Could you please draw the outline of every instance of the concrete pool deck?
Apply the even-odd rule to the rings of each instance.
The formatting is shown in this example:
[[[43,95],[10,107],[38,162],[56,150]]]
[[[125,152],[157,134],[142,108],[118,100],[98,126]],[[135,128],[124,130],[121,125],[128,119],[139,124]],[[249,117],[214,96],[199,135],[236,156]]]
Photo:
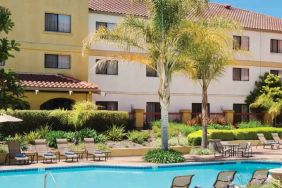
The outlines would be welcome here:
[[[139,166],[150,165],[153,163],[148,163],[143,161],[143,156],[136,156],[132,157],[113,157],[106,161],[95,161],[83,159],[78,162],[65,162],[63,161],[55,163],[49,164],[45,164],[40,161],[37,163],[26,165],[2,165],[0,166],[0,170],[18,169],[41,168],[61,166],[72,166],[95,165],[118,165],[135,166]],[[282,149],[278,150],[264,149],[263,150],[261,146],[256,149],[257,148],[253,147],[253,157],[245,158],[239,157],[227,158],[220,157],[216,157],[213,155],[192,155],[188,154],[184,155],[186,162],[201,162],[224,161],[248,160],[273,161],[282,162]]]

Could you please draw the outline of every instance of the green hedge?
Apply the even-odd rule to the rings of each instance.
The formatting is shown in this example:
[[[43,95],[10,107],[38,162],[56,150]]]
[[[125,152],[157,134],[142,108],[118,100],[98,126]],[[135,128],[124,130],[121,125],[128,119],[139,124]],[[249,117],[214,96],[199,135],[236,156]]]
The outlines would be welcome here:
[[[0,124],[0,133],[3,135],[13,135],[17,133],[21,134],[36,130],[47,125],[50,129],[55,130],[70,131],[74,131],[74,127],[71,123],[69,118],[72,111],[59,111],[31,110],[20,110],[16,111],[9,111],[5,113],[23,119],[23,122],[14,123],[10,123]],[[107,130],[114,125],[119,126],[123,126],[129,128],[132,124],[129,119],[128,112],[112,111],[104,111],[100,111],[88,112],[87,116],[81,115],[81,119],[86,117],[85,123],[77,129],[89,128],[94,129],[99,132],[103,132]]]
[[[224,141],[237,140],[258,140],[257,135],[258,133],[262,133],[265,135],[266,139],[272,139],[271,133],[277,133],[282,136],[282,128],[266,127],[259,127],[257,128],[248,128],[244,129],[228,130],[208,130],[208,139],[220,139]],[[201,145],[202,131],[200,130],[195,132],[188,135],[188,141],[189,145]]]

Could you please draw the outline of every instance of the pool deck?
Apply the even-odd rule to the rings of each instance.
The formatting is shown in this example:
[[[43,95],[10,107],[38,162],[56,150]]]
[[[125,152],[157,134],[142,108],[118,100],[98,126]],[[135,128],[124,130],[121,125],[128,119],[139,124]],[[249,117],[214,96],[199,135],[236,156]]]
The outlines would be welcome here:
[[[0,170],[20,169],[39,168],[53,167],[62,166],[72,166],[95,165],[116,165],[137,166],[152,165],[152,163],[148,163],[144,161],[142,156],[135,156],[133,157],[113,157],[106,161],[95,161],[83,159],[78,162],[66,162],[62,161],[57,163],[47,164],[45,164],[40,161],[38,163],[27,165],[0,165]],[[246,160],[251,161],[249,160],[268,161],[273,161],[282,162],[282,149],[278,150],[264,149],[263,150],[261,146],[256,149],[254,146],[253,151],[253,157],[245,158],[238,157],[230,158],[216,157],[213,155],[189,155],[191,154],[184,155],[186,162],[202,162],[223,161],[227,161]]]

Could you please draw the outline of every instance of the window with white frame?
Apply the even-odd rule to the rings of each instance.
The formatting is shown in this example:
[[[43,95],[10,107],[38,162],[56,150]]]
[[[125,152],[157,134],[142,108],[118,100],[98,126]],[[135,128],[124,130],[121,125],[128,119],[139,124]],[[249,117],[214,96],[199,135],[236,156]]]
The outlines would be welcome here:
[[[236,50],[240,50],[249,51],[249,46],[250,40],[248,36],[233,36],[233,49]]]
[[[5,61],[0,61],[0,66],[5,66]]]
[[[60,14],[46,13],[45,14],[45,31],[59,32],[66,33],[70,33],[71,31],[71,16],[67,15]]]
[[[236,81],[249,81],[249,69],[247,68],[233,68],[233,80]]]
[[[70,69],[71,67],[71,59],[70,55],[65,55],[49,54],[45,54],[45,68],[63,69]]]

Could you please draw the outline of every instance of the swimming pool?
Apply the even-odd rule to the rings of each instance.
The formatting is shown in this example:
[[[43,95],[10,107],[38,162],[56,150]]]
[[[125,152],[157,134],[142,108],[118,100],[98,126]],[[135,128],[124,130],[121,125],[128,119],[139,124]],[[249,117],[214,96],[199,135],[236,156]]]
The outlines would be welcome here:
[[[48,173],[52,174],[56,182],[56,185],[53,181],[51,175],[47,176],[48,188],[169,188],[172,180],[174,176],[194,174],[195,176],[192,182],[192,187],[199,185],[204,188],[210,188],[215,180],[218,172],[225,170],[236,170],[237,174],[233,183],[242,185],[246,184],[250,178],[254,170],[259,169],[269,169],[281,167],[282,163],[276,162],[259,162],[243,161],[241,162],[225,162],[203,163],[193,163],[178,165],[166,165],[137,167],[115,166],[107,166],[97,165],[73,167],[58,167],[42,169],[15,170],[5,171],[0,171],[0,187],[7,188],[43,188],[44,179],[44,175]]]

